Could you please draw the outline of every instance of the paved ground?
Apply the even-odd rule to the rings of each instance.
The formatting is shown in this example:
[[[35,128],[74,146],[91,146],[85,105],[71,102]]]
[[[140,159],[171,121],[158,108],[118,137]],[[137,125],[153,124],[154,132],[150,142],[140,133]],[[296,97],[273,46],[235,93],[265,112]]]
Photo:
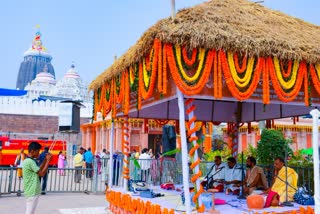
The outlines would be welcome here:
[[[102,214],[111,213],[106,210],[106,203],[105,196],[101,194],[97,195],[92,194],[88,195],[83,193],[51,193],[40,197],[39,202],[37,209],[36,214],[44,214],[42,213],[51,214]],[[0,195],[0,214],[24,214],[25,210],[25,197],[18,197],[14,194],[10,195]]]

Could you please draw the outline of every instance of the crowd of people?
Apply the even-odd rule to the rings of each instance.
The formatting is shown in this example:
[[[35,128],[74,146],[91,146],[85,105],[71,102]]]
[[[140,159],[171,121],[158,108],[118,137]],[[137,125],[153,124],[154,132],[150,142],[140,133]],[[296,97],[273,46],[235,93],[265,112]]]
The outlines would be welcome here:
[[[256,159],[253,157],[248,157],[246,161],[246,171],[239,165],[237,165],[235,158],[231,157],[227,159],[227,163],[222,162],[221,156],[215,156],[214,163],[211,167],[203,183],[203,185],[209,189],[215,189],[220,192],[225,192],[225,194],[230,194],[239,195],[242,188],[244,190],[243,194],[248,195],[257,194],[262,196],[265,202],[264,207],[277,206],[287,200],[289,201],[293,201],[293,197],[297,189],[298,175],[292,168],[286,167],[283,158],[279,157],[274,160],[274,176],[270,187],[268,187],[268,183],[266,177],[262,168],[256,165]],[[286,183],[288,183],[287,190],[286,189]]]

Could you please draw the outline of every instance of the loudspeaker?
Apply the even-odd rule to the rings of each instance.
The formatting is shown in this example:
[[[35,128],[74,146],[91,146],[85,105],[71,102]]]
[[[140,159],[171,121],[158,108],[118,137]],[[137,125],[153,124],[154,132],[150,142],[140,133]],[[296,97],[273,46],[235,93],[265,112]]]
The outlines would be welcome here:
[[[82,106],[80,103],[71,101],[64,101],[59,104],[59,131],[63,132],[65,131],[80,132],[80,107]]]
[[[176,149],[176,136],[175,127],[170,125],[165,125],[164,127],[163,125],[162,136],[162,153],[165,153],[172,150]],[[175,157],[175,155],[171,155],[168,157]]]

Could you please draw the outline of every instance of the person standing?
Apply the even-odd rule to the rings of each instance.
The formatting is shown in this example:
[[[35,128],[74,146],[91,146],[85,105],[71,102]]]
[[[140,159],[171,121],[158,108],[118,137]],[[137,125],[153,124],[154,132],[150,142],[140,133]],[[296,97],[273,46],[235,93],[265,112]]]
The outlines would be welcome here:
[[[81,146],[78,152],[74,157],[73,162],[74,162],[75,174],[74,179],[75,183],[80,183],[81,178],[81,174],[83,163],[83,154],[84,150]]]
[[[109,166],[108,162],[110,159],[110,153],[105,150],[107,149],[103,149],[103,150],[100,157],[101,157],[101,160],[102,164],[101,162],[102,181],[107,181],[107,177]]]
[[[148,153],[148,149],[146,148],[145,147],[142,151],[142,153],[139,158],[139,162],[141,171],[141,180],[146,182],[148,178],[149,174],[149,170],[151,166],[151,158],[149,154]]]
[[[66,160],[66,158],[62,151],[59,152],[58,161],[58,175],[62,176],[66,175],[64,173],[65,164]]]
[[[49,172],[47,170],[46,173],[44,176],[40,177],[40,182],[42,179],[42,189],[41,194],[44,195],[46,194],[47,179],[48,175]],[[46,157],[46,156],[49,152],[49,147],[45,147],[43,152],[40,154],[39,159],[39,165],[41,165],[44,161]]]
[[[40,181],[39,176],[42,177],[46,175],[50,160],[52,159],[52,155],[49,153],[47,153],[44,160],[40,166],[40,168],[37,164],[36,160],[39,156],[41,145],[37,142],[31,142],[28,147],[29,158],[27,158],[23,161],[22,168],[24,179],[23,178],[24,186],[24,195],[26,198],[26,214],[34,214],[38,203],[38,201],[41,191]]]
[[[91,148],[87,148],[89,149],[84,153],[84,157],[83,157],[85,161],[86,169],[86,178],[88,178],[92,179],[93,171],[92,172],[93,168],[93,155],[91,151]]]
[[[24,148],[21,148],[20,152],[17,156],[15,160],[14,165],[15,166],[17,167],[17,175],[19,179],[21,179],[23,175],[22,170],[22,166],[23,162],[27,156],[24,152]]]

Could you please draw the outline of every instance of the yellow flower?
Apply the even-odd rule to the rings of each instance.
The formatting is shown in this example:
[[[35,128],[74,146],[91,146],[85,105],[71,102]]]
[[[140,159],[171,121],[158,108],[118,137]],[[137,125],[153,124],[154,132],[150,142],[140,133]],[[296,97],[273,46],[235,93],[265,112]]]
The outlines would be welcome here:
[[[296,82],[299,65],[299,62],[296,60],[294,60],[294,62],[292,70],[292,74],[290,80],[286,81],[283,78],[280,67],[279,60],[278,58],[274,57],[273,60],[277,78],[281,85],[284,89],[290,89],[294,86],[295,82]]]
[[[176,55],[175,54],[176,60],[178,64],[179,69],[185,81],[186,80],[188,82],[192,82],[196,81],[199,77],[203,68],[204,64],[205,52],[206,51],[202,48],[199,49],[199,64],[196,73],[191,77],[188,76],[185,71],[182,65],[181,60],[182,62],[181,53],[181,48],[179,45],[175,45],[175,49]]]
[[[249,83],[251,79],[252,76],[254,63],[255,59],[251,57],[249,58],[248,63],[247,69],[245,74],[243,78],[239,77],[235,67],[235,65],[233,57],[233,53],[229,51],[227,54],[228,56],[228,62],[231,72],[232,77],[235,83],[238,87],[242,88],[246,87]]]

